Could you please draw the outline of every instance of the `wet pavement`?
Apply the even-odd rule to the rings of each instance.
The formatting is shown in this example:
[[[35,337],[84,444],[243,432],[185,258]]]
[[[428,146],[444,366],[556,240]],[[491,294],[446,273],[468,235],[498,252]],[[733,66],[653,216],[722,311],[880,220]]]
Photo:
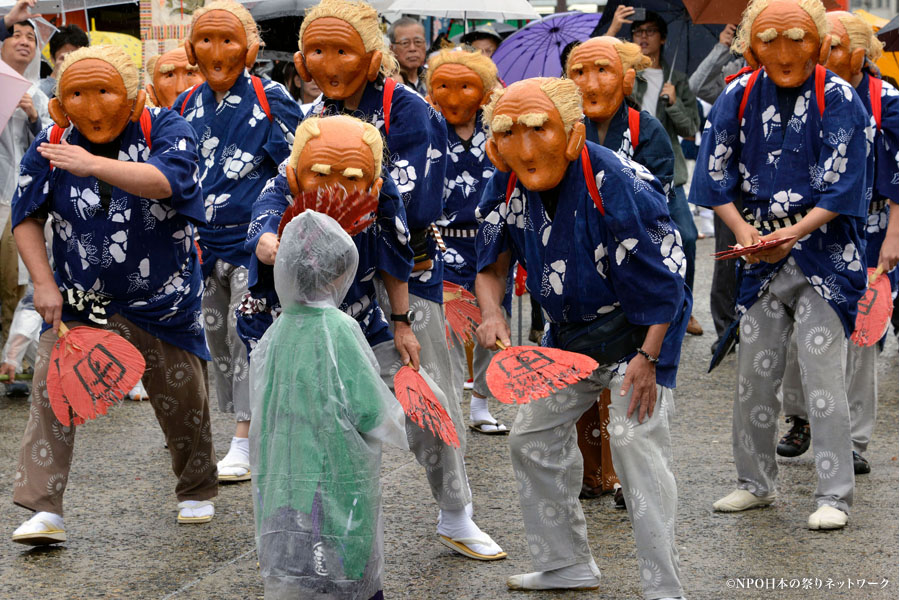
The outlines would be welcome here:
[[[879,364],[879,420],[868,454],[873,473],[858,477],[850,526],[839,532],[807,531],[806,518],[814,510],[815,468],[810,453],[795,459],[779,459],[779,498],[771,508],[734,515],[712,513],[711,503],[735,487],[730,437],[735,362],[733,354],[712,375],[705,374],[713,338],[707,303],[713,240],[699,241],[695,314],[708,332],[684,342],[672,442],[680,496],[677,537],[685,593],[689,599],[898,598],[898,345],[892,334]],[[9,534],[29,515],[10,500],[20,437],[29,413],[25,400],[0,398],[0,496],[8,500],[0,516],[0,599],[18,600],[104,598],[127,599],[255,599],[263,596],[254,549],[250,482],[220,487],[215,519],[208,525],[179,526],[168,455],[149,403],[128,402],[79,430],[66,499],[67,544],[34,551],[9,541]],[[614,510],[611,496],[584,502],[592,550],[603,575],[599,593],[532,593],[522,597],[505,589],[507,575],[531,570],[505,438],[468,433],[468,472],[474,496],[476,521],[510,554],[504,562],[480,563],[455,554],[437,542],[435,531],[437,512],[422,470],[410,454],[389,450],[384,459],[385,597],[422,599],[561,598],[640,598],[640,585],[632,535],[625,511]],[[216,449],[225,453],[234,427],[230,416],[213,412]],[[511,426],[516,408],[491,403],[497,417]]]

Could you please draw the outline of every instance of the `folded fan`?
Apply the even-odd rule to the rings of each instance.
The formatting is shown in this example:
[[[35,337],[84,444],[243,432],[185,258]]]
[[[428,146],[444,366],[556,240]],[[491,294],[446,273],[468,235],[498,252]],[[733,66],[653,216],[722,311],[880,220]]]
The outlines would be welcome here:
[[[790,237],[780,238],[772,240],[762,241],[752,245],[743,247],[739,246],[731,246],[730,249],[712,254],[716,260],[722,260],[731,259],[753,254],[776,247],[793,240],[797,236],[788,236]]]
[[[450,416],[444,408],[438,401],[434,393],[420,374],[409,366],[403,366],[396,373],[394,379],[394,387],[396,396],[407,416],[422,429],[430,432],[447,444],[453,447],[459,447],[460,443],[455,427]]]
[[[302,192],[295,196],[293,203],[285,210],[278,228],[278,236],[280,237],[285,226],[296,216],[307,210],[318,212],[333,217],[349,235],[353,236],[363,231],[375,222],[375,212],[378,206],[378,196],[370,191],[353,191],[349,193],[341,187],[329,187],[310,191]]]
[[[481,323],[481,313],[474,295],[463,287],[448,281],[443,281],[443,297],[446,320],[449,331],[447,337],[451,344],[453,343],[453,333],[461,340],[468,342],[473,340],[475,328]]]
[[[47,387],[51,408],[62,425],[79,425],[102,414],[106,414],[109,407],[120,402],[142,377],[145,369],[145,360],[136,348],[124,338],[113,332],[85,326],[68,329],[64,324],[60,324],[59,337],[52,350],[47,378]]]
[[[560,390],[589,376],[599,366],[595,360],[585,355],[553,348],[531,346],[505,347],[498,340],[497,345],[502,349],[493,357],[486,374],[487,385],[494,396],[501,402],[509,404],[524,404],[531,401],[547,397]]]

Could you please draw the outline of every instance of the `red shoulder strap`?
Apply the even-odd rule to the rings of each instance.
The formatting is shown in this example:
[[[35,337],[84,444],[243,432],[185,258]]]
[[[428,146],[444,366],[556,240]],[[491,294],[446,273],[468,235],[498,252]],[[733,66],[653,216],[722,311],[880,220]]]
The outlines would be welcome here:
[[[152,139],[151,141],[152,123],[151,116],[149,110],[145,107],[142,112],[139,122],[144,137],[148,148],[152,150]]]
[[[825,105],[824,90],[826,71],[825,67],[817,64],[815,68],[815,92],[820,118],[824,115]]]
[[[392,99],[396,86],[396,82],[390,78],[386,78],[384,82],[383,103],[383,111],[385,135],[389,134],[390,113],[391,111]]]
[[[640,112],[628,106],[628,121],[632,147],[635,151],[638,145],[640,130]]]
[[[738,126],[740,127],[748,100],[750,92],[752,89],[761,72],[761,69],[752,70],[752,73],[745,87],[739,108],[738,119]],[[745,67],[745,69],[749,69],[749,67]]]
[[[582,167],[586,184],[590,195],[595,205],[603,216],[605,216],[605,211],[602,199],[596,184],[589,155],[586,143],[581,152],[582,163]]]
[[[179,114],[183,116],[187,106],[188,102],[194,93],[201,84],[198,84],[190,88],[181,106]]]
[[[725,83],[728,84],[735,79],[738,78],[747,73],[753,72],[755,70],[749,66],[744,66],[739,71],[731,75],[726,76],[724,79]]]
[[[267,98],[265,94],[263,85],[261,79],[257,76],[251,76],[251,81],[255,91],[257,98],[262,109],[271,123],[273,118]]]
[[[512,194],[515,189],[517,182],[517,177],[515,172],[511,172],[510,177],[508,181],[506,192],[506,204],[508,204],[510,200]]]
[[[54,144],[58,144],[61,142],[62,136],[65,130],[55,123],[51,128],[49,135],[49,143]]]
[[[881,98],[883,83],[881,79],[869,75],[869,84],[870,100],[872,111],[876,124],[877,129],[880,130],[882,121],[882,107]]]

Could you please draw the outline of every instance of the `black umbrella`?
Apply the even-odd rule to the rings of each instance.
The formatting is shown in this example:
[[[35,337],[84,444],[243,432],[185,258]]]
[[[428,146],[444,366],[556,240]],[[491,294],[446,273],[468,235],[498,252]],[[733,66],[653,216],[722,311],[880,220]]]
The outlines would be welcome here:
[[[677,70],[690,75],[718,42],[718,37],[724,25],[697,25],[692,22],[689,14],[682,1],[678,0],[609,0],[604,10],[602,18],[592,36],[604,35],[609,27],[616,9],[620,5],[643,7],[660,15],[667,24],[668,32],[663,54],[663,58]],[[617,36],[631,39],[630,26],[626,24]]]
[[[896,16],[877,32],[877,38],[885,43],[884,50],[887,52],[897,52],[900,48],[898,42],[898,16]]]

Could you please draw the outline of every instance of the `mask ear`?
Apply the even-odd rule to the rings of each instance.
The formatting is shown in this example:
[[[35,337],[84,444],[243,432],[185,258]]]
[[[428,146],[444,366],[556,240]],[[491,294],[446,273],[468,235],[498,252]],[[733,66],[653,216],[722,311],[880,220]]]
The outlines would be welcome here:
[[[193,66],[197,66],[198,63],[196,57],[192,43],[190,40],[185,40],[184,47],[188,62]]]
[[[487,142],[485,150],[489,159],[498,170],[502,172],[509,172],[510,168],[500,154],[496,142],[492,137]]]
[[[146,103],[146,95],[144,90],[140,90],[137,94],[136,98],[134,102],[132,113],[130,119],[133,122],[137,122],[140,118]]]
[[[850,64],[851,68],[851,72],[855,75],[857,75],[861,72],[866,60],[866,52],[864,48],[857,48],[852,51]]]
[[[751,69],[755,70],[759,68],[760,64],[753,52],[749,47],[743,54],[745,60],[751,68]]]
[[[300,191],[295,172],[293,168],[288,164],[286,167],[286,177],[291,194],[295,198],[300,195]]]
[[[255,42],[249,46],[245,59],[245,65],[249,70],[253,67],[256,61],[259,50],[259,42]]]
[[[312,77],[305,64],[302,53],[299,50],[293,54],[293,63],[298,74],[304,82],[312,82]]]
[[[489,103],[494,91],[493,89],[487,89],[489,90],[485,90],[485,92],[480,104],[481,107],[485,106]]]
[[[48,111],[55,124],[62,128],[66,128],[71,124],[65,112],[61,103],[57,97],[55,97],[50,100],[48,107]]]
[[[384,182],[383,178],[379,177],[373,183],[371,190],[374,195],[379,196]]]
[[[367,73],[367,81],[375,81],[381,68],[383,57],[382,51],[372,51],[372,54]]]
[[[636,71],[633,69],[629,69],[624,73],[623,80],[623,92],[626,97],[631,94],[633,90],[636,76]]]
[[[158,98],[153,87],[151,83],[146,83],[144,90],[146,96],[153,105],[160,107],[160,103]]]
[[[438,111],[440,112],[440,109],[435,103],[431,97],[430,94],[426,94],[425,98],[426,102]]]
[[[827,62],[831,51],[831,36],[828,34],[826,34],[823,39],[819,54],[818,62],[823,65]]]
[[[571,162],[578,158],[585,143],[585,127],[583,122],[579,121],[578,123],[574,124],[570,132],[565,154],[566,159]]]

